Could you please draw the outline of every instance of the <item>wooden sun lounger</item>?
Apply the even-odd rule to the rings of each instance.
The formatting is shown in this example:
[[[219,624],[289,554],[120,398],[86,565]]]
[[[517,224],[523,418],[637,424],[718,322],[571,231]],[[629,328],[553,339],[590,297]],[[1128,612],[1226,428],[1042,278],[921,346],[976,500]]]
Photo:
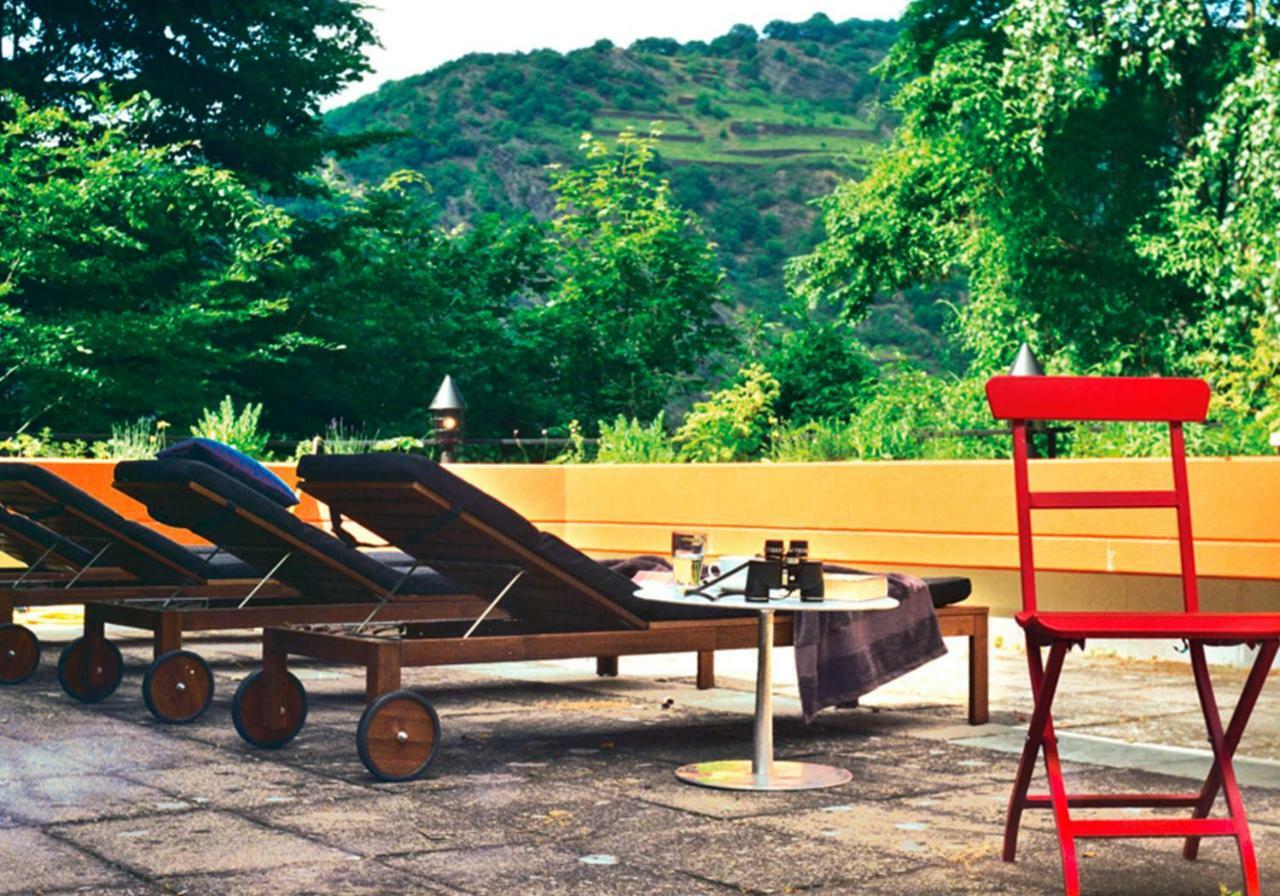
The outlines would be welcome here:
[[[187,721],[198,716],[209,705],[189,687],[182,699],[172,698],[166,706],[156,706],[158,693],[188,674],[212,691],[212,676],[202,658],[180,648],[183,631],[250,629],[286,624],[330,624],[475,619],[484,609],[484,601],[438,578],[396,569],[351,548],[217,470],[193,460],[128,461],[117,466],[115,487],[141,502],[156,521],[192,531],[243,561],[260,578],[237,581],[228,594],[221,583],[183,589],[180,601],[161,606],[140,606],[136,603],[94,603],[86,607],[85,642],[114,651],[103,637],[104,624],[138,627],[153,631],[156,659],[143,684],[151,711],[166,721]],[[176,670],[155,680],[166,663]],[[190,606],[187,597],[213,597]]]
[[[303,489],[331,508],[337,528],[348,518],[467,588],[499,602],[510,618],[472,627],[444,624],[405,626],[401,637],[373,637],[349,633],[270,628],[264,632],[264,667],[243,683],[232,707],[238,730],[252,745],[279,747],[294,737],[305,719],[305,690],[286,669],[289,654],[365,666],[367,708],[356,732],[361,760],[374,775],[392,781],[420,775],[430,763],[439,737],[439,720],[422,696],[399,689],[402,668],[463,663],[595,657],[600,675],[616,674],[618,656],[690,651],[698,654],[698,687],[714,687],[714,651],[756,646],[755,616],[732,616],[708,607],[682,620],[633,596],[634,585],[549,534],[541,532],[509,508],[422,457],[398,456],[305,457],[300,467]],[[970,721],[976,725],[987,720],[987,610],[958,604],[937,611],[943,635],[966,636],[970,643]],[[778,620],[775,637],[778,645],[792,644],[792,623],[785,615]]]

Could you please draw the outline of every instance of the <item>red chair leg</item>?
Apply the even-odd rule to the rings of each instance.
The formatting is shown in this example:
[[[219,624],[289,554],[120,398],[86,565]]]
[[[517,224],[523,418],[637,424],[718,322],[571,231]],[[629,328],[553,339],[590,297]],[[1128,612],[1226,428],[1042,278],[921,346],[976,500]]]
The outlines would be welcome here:
[[[1229,756],[1234,757],[1248,721],[1259,697],[1280,646],[1280,642],[1263,642],[1237,703],[1224,737],[1224,746]],[[1221,783],[1220,771],[1216,763],[1211,768],[1193,813],[1193,818],[1206,818],[1216,800]],[[1197,856],[1201,838],[1195,836],[1186,838],[1183,851],[1185,859],[1194,860]]]
[[[1040,746],[1038,735],[1042,727],[1034,724],[1044,677],[1043,659],[1040,644],[1034,643],[1029,633],[1026,637],[1026,652],[1033,699],[1033,717],[1028,722],[1028,732],[1020,758],[1007,810],[1002,860],[1009,863],[1015,861],[1017,841],[1021,818]]]
[[[1002,859],[1007,862],[1014,862],[1021,815],[1026,806],[1026,798],[1037,757],[1042,747],[1045,751],[1046,768],[1058,830],[1068,894],[1078,893],[1078,871],[1065,791],[1052,723],[1051,708],[1065,657],[1070,645],[1064,642],[1052,644],[1046,668],[1043,664],[1040,646],[1028,637],[1027,650],[1028,664],[1035,703],[1008,808]]]
[[[1250,831],[1235,775],[1232,759],[1233,746],[1229,751],[1215,698],[1205,656],[1203,644],[1192,642],[1189,648],[1195,680],[1215,760],[1214,766],[1234,828],[1244,879],[1244,896],[1260,896],[1260,884],[1255,853]]]

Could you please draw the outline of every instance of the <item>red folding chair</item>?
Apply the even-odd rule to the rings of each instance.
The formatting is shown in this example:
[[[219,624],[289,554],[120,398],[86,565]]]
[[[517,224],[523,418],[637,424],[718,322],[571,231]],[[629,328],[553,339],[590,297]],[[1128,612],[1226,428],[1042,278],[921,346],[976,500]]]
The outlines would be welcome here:
[[[1232,762],[1233,757],[1280,645],[1280,613],[1252,614],[1204,613],[1199,606],[1182,424],[1203,421],[1210,396],[1207,384],[1198,379],[1029,376],[996,376],[986,384],[988,400],[994,417],[1011,421],[1023,611],[1016,617],[1025,632],[1034,706],[1008,809],[1002,859],[1014,862],[1021,815],[1024,809],[1051,809],[1055,817],[1067,896],[1080,892],[1076,840],[1083,838],[1132,837],[1185,837],[1184,857],[1195,859],[1202,836],[1222,836],[1236,839],[1243,871],[1246,896],[1260,895],[1256,857]],[[1213,751],[1213,763],[1202,788],[1195,794],[1069,794],[1065,787],[1050,711],[1067,651],[1091,638],[1183,640],[1188,646],[1195,683]],[[1031,520],[1032,510],[1170,508],[1176,512],[1183,598],[1183,612],[1128,612],[1106,608],[1088,612],[1045,612],[1037,607]],[[1029,426],[1034,421],[1145,421],[1169,424],[1173,489],[1151,491],[1031,491],[1028,472]],[[1224,732],[1207,666],[1204,646],[1243,643],[1259,646],[1258,654],[1229,724]],[[1190,817],[1171,817],[1076,820],[1070,810],[1095,807],[1190,808]],[[1028,793],[1034,765],[1043,750],[1049,793]],[[1224,793],[1228,818],[1208,818],[1220,790]]]

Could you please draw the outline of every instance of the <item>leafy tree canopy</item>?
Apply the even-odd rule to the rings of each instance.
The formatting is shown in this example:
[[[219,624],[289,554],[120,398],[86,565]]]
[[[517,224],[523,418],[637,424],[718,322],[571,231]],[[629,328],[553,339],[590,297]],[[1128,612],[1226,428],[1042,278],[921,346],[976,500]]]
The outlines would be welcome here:
[[[299,213],[293,232],[291,264],[276,271],[271,285],[289,296],[302,340],[295,351],[264,360],[243,373],[255,384],[252,395],[289,395],[288,402],[268,402],[272,428],[300,434],[317,431],[331,418],[381,434],[426,432],[431,425],[427,406],[438,383],[448,373],[458,379],[471,408],[469,427],[485,436],[543,420],[534,409],[546,393],[518,359],[517,312],[529,307],[544,284],[547,246],[543,229],[529,218],[504,222],[493,216],[480,216],[468,227],[448,230],[440,225],[436,210],[415,198],[426,190],[421,177],[402,171],[375,188],[356,190],[334,177],[323,184],[323,198]]]
[[[195,163],[190,145],[142,147],[132,135],[155,112],[140,96],[123,105],[96,104],[92,123],[55,106],[36,110],[11,94],[0,99],[0,271],[0,356],[4,416],[10,429],[34,420],[74,431],[103,431],[108,425],[154,410],[193,415],[234,369],[280,350],[287,300],[263,288],[263,276],[287,258],[289,217],[264,203],[230,173]]]
[[[231,3],[153,0],[0,0],[0,89],[13,89],[34,106],[56,105],[85,112],[83,93],[109,84],[121,98],[143,91],[159,101],[159,112],[135,133],[153,146],[196,140],[207,159],[249,178],[255,186],[264,183],[278,189],[293,186],[295,176],[315,166],[325,150],[361,140],[336,142],[324,135],[318,113],[319,99],[333,94],[370,69],[363,49],[376,40],[359,0],[241,0]]]
[[[698,389],[706,359],[730,344],[729,332],[716,308],[722,297],[723,272],[695,217],[674,204],[669,185],[652,171],[655,140],[624,131],[615,150],[588,135],[583,140],[586,164],[554,173],[552,187],[557,199],[557,216],[551,221],[556,254],[555,285],[540,313],[544,343],[536,353],[550,362],[549,380],[581,419],[594,420],[616,416],[651,418],[674,397]]]
[[[897,98],[905,123],[864,182],[843,184],[825,203],[826,242],[791,267],[792,288],[811,303],[831,302],[856,319],[877,294],[964,273],[972,295],[957,328],[983,370],[1003,366],[1024,337],[1066,368],[1145,373],[1172,371],[1208,350],[1226,356],[1250,343],[1278,221],[1266,188],[1274,185],[1275,169],[1242,149],[1265,146],[1275,125],[1273,22],[1261,4],[1082,0],[915,0],[904,18],[904,31],[883,69],[906,84]]]

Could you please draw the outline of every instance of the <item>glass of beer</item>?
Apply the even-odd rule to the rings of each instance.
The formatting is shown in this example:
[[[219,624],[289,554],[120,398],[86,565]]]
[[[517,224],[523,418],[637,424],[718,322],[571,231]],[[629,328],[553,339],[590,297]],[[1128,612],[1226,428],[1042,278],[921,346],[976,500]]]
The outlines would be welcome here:
[[[690,533],[672,532],[672,562],[675,583],[680,586],[695,586],[701,584],[703,565],[707,543],[707,533]]]

